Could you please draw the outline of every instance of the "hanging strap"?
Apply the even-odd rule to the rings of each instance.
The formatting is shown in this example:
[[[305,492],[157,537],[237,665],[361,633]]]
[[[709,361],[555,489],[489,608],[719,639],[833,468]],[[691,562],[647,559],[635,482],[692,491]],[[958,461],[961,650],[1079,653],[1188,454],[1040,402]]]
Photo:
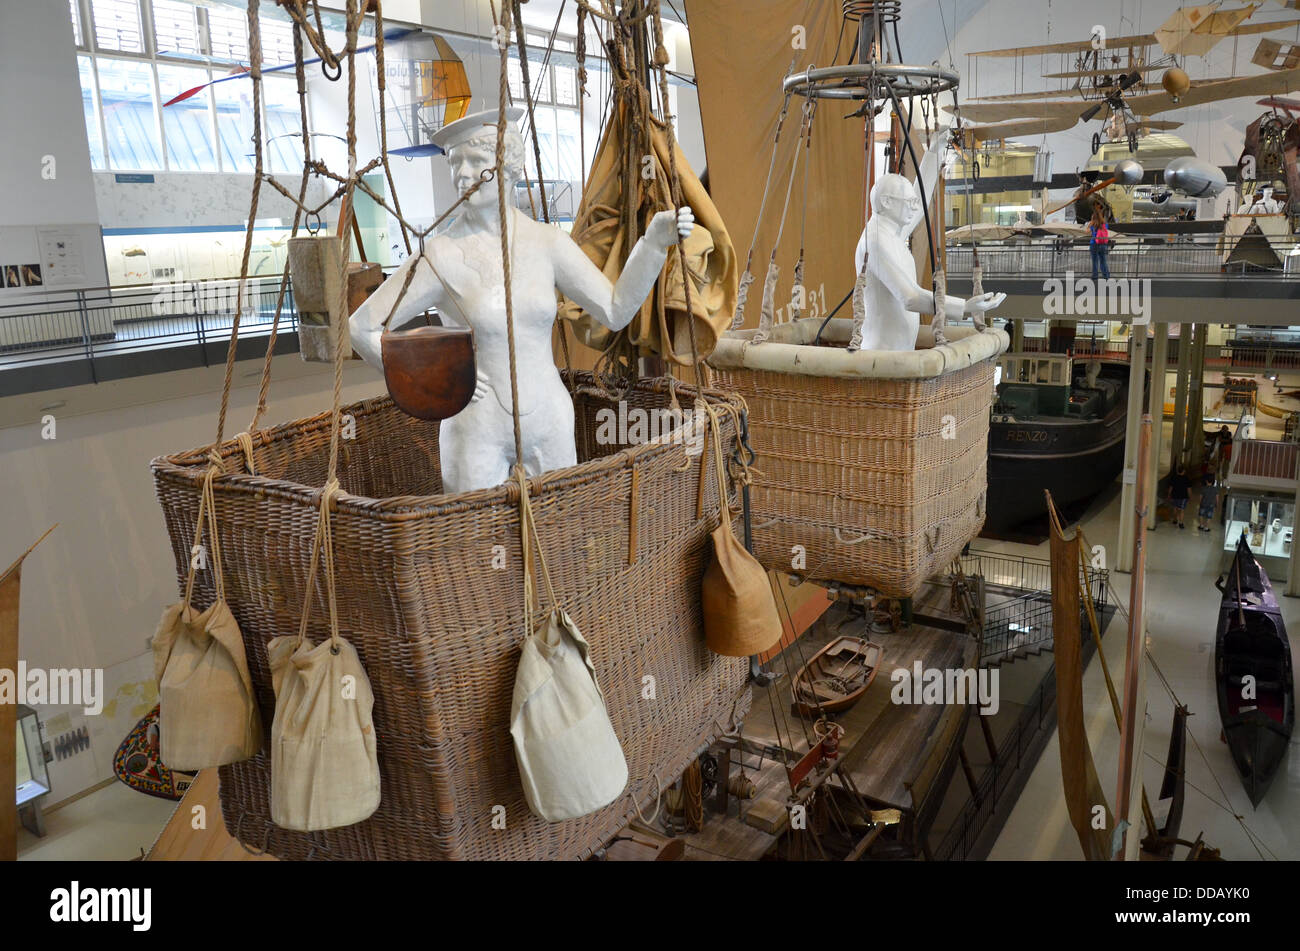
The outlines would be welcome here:
[[[194,540],[194,547],[201,547],[204,534],[204,524],[206,515],[208,538],[210,542],[217,600],[225,601],[224,581],[220,558],[220,548],[218,538],[213,479],[222,472],[221,458],[214,453],[208,455],[209,465],[202,484]],[[186,610],[191,609],[193,588],[196,575],[196,567],[195,553],[192,547],[184,601]]]
[[[520,517],[524,573],[525,635],[530,637],[534,630],[534,610],[540,612],[541,605],[537,597],[536,580],[532,565],[532,545],[536,545],[537,555],[552,610],[560,607],[551,579],[532,509],[528,481],[521,463],[514,467],[512,475],[519,485],[520,495]]]
[[[339,481],[332,477],[322,490],[318,520],[306,584],[297,645],[301,646],[305,641],[312,604],[316,577],[322,549],[325,557],[325,576],[332,651],[337,654],[340,642],[337,611],[333,544],[330,513],[334,497],[339,493]]]

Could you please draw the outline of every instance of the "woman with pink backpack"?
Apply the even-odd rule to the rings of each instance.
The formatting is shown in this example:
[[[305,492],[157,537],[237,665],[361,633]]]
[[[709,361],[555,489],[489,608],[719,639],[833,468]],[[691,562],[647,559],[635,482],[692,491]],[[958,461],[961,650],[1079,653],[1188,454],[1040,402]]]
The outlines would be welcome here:
[[[1103,278],[1109,279],[1108,256],[1110,240],[1110,235],[1105,218],[1099,205],[1094,204],[1093,214],[1090,224],[1091,235],[1090,246],[1092,269],[1092,280],[1097,281],[1099,269]]]

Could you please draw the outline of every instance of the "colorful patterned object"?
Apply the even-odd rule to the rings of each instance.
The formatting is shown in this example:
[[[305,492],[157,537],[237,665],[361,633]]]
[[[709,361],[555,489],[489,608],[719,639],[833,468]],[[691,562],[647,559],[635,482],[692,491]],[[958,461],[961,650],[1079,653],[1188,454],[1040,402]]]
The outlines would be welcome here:
[[[155,705],[153,709],[137,723],[119,747],[114,757],[114,772],[117,778],[133,789],[164,799],[179,800],[194,780],[194,774],[170,770],[159,760],[159,706]]]

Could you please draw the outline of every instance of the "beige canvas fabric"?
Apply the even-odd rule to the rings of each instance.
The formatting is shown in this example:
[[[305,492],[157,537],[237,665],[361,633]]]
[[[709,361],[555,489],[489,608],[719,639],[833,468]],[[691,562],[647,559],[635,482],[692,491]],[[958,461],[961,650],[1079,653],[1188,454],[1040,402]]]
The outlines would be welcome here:
[[[153,641],[154,664],[160,699],[160,756],[171,769],[196,770],[234,763],[251,757],[261,749],[262,727],[247,666],[241,632],[227,604],[220,599],[200,614],[182,602],[166,608]]]
[[[272,732],[271,818],[280,827],[300,831],[313,831],[349,825],[369,817],[379,807],[381,788],[375,733],[372,720],[373,696],[370,683],[355,648],[345,640],[327,639],[316,645],[296,636],[274,637],[267,645],[276,701]]]
[[[217,595],[213,604],[200,614],[190,607],[197,562],[192,562],[184,600],[165,609],[152,642],[155,676],[159,689],[160,757],[172,769],[189,771],[225,765],[247,759],[261,750],[262,725],[248,669],[242,635],[225,599],[211,483],[218,470],[214,464],[204,481],[194,545],[201,546],[206,516]]]
[[[524,644],[516,674],[510,723],[525,800],[534,814],[553,823],[592,813],[614,801],[627,786],[628,770],[624,754],[609,718],[590,657],[590,647],[564,610],[557,608]]]
[[[783,200],[796,151],[804,147],[798,132],[802,99],[794,97],[773,156],[775,134],[785,94],[781,85],[788,72],[850,61],[857,25],[841,31],[843,20],[840,2],[792,3],[788,0],[685,0],[708,167],[710,195],[735,242],[742,271],[752,259],[755,279],[761,282],[781,225]],[[800,163],[783,239],[776,250],[776,262],[785,280],[775,293],[778,306],[790,302],[790,282],[802,248],[806,267],[802,284],[831,307],[849,292],[855,279],[854,250],[864,224],[867,180],[864,120],[844,118],[856,105],[823,100],[814,124],[812,145]],[[756,328],[760,315],[753,293],[742,325]],[[766,208],[762,208],[769,163],[775,165]],[[792,45],[792,27],[801,26],[802,49]],[[804,196],[805,174],[810,185]],[[801,222],[807,222],[800,241]],[[924,238],[914,242],[923,249]]]
[[[979,332],[971,327],[953,327],[946,330],[948,342],[935,347],[933,332],[929,326],[922,326],[918,332],[917,349],[909,351],[850,351],[840,346],[812,346],[822,321],[813,317],[774,326],[767,342],[756,343],[754,330],[727,331],[707,362],[718,369],[749,369],[814,376],[859,379],[920,379],[935,378],[997,356],[1010,346],[1006,331],[991,327]],[[853,320],[834,317],[827,325],[822,336],[823,343],[840,344],[848,342],[854,330]]]
[[[612,282],[616,281],[635,242],[630,223],[622,219],[626,202],[636,211],[636,232],[642,232],[655,212],[672,208],[669,141],[662,123],[652,119],[648,129],[628,130],[627,108],[620,106],[613,114],[595,158],[572,229],[574,240]],[[682,245],[691,275],[691,308],[700,358],[708,356],[721,333],[730,326],[735,312],[740,269],[728,230],[711,197],[692,170],[680,148],[673,145],[683,204],[692,208],[697,226]],[[685,285],[677,252],[669,254],[655,289],[628,327],[616,334],[600,324],[575,303],[561,295],[558,316],[571,322],[576,339],[593,349],[606,350],[619,335],[646,353],[655,353],[678,365],[692,364]],[[639,159],[646,138],[655,177],[645,181],[639,173],[628,177],[625,162],[630,147]],[[628,180],[638,187],[635,195],[623,194]]]

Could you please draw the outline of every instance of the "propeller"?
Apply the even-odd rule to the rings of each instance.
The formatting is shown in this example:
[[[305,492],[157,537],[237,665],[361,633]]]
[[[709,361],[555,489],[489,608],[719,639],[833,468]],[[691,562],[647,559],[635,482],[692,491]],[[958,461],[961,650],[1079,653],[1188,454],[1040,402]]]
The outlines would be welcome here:
[[[1123,105],[1123,93],[1143,80],[1140,71],[1136,70],[1122,77],[1112,92],[1079,115],[1081,121],[1089,121],[1097,116],[1103,107],[1108,105],[1113,109],[1120,109]]]

